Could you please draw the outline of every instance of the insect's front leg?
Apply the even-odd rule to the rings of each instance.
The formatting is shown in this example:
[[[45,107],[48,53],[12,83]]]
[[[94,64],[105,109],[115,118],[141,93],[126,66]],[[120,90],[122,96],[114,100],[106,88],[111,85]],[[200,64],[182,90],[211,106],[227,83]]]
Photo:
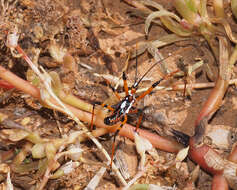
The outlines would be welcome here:
[[[94,114],[95,110],[95,106],[96,104],[93,104],[92,112],[92,116],[91,121],[90,128],[91,132],[93,128],[93,123],[95,112]],[[100,105],[105,108],[106,108],[111,111],[113,112],[111,113],[113,113],[115,109],[113,108],[109,105],[103,103],[101,104],[97,104],[99,105]]]

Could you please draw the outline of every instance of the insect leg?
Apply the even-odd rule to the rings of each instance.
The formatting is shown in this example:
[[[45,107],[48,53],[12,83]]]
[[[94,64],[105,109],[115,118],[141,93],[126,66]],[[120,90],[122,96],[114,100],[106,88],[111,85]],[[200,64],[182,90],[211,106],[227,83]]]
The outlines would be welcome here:
[[[129,114],[138,113],[139,114],[139,118],[137,123],[136,126],[136,130],[134,131],[137,131],[142,121],[144,114],[143,115],[143,110],[139,109],[133,109],[129,111]]]
[[[152,84],[153,85],[149,88],[148,89],[148,90],[143,93],[137,98],[135,99],[138,101],[145,97],[146,95],[150,94],[155,87],[160,84],[160,82],[172,76],[176,73],[180,71],[179,70],[175,70],[177,71],[174,71],[170,73],[164,77]]]
[[[101,103],[101,106],[106,108],[113,112],[114,110],[114,108],[113,108],[109,105],[103,103],[102,105]]]
[[[138,121],[136,125],[136,131],[135,129],[136,133],[142,121],[143,117],[144,114],[143,114],[142,110],[139,110],[139,112],[140,112]]]
[[[92,116],[90,125],[90,129],[92,132],[93,127],[93,123],[95,112],[94,114],[95,110],[95,106],[96,104],[93,104],[92,112]],[[97,104],[102,106],[103,107],[104,107],[113,112],[114,111],[114,107],[113,109],[112,107],[108,105],[103,103],[104,104]]]
[[[109,87],[113,92],[119,101],[120,99],[121,101],[121,98],[117,91],[115,89],[107,79],[103,78],[106,82]]]
[[[124,84],[124,89],[126,96],[130,93],[128,93],[128,89],[127,78],[125,72],[123,72],[123,77],[122,75]]]
[[[163,78],[159,80],[152,84],[153,85],[149,88],[148,89],[148,90],[144,92],[138,97],[135,99],[138,101],[145,97],[146,95],[150,94],[155,87],[159,84],[160,84],[161,81],[164,80]]]
[[[110,166],[112,169],[112,164],[115,150],[115,141],[118,134],[120,130],[117,130],[114,135],[114,137],[112,147],[111,159]]]
[[[126,116],[125,114],[124,119],[119,127],[116,132],[115,132],[112,146],[111,161],[110,165],[112,169],[112,164],[114,156],[115,148],[115,142],[116,138],[123,126],[127,121],[127,114]]]

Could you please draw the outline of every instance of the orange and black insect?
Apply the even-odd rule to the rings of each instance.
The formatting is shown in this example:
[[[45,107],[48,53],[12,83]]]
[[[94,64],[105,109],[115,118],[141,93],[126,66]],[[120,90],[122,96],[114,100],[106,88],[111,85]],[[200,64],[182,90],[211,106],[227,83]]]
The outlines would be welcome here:
[[[127,78],[125,72],[123,72],[123,86],[125,93],[126,97],[122,98],[120,96],[107,80],[105,79],[108,85],[112,90],[118,99],[119,101],[118,103],[113,105],[102,104],[100,105],[112,111],[110,115],[104,118],[104,123],[111,126],[121,121],[121,123],[114,135],[114,139],[112,147],[112,151],[111,162],[112,163],[115,146],[115,139],[118,134],[120,130],[127,121],[128,119],[128,114],[140,113],[139,119],[136,126],[136,130],[137,130],[142,120],[143,115],[141,111],[136,108],[136,104],[147,95],[150,94],[155,87],[160,84],[160,82],[172,75],[177,71],[173,72],[170,74],[153,83],[147,90],[140,95],[136,97],[136,92],[138,88],[139,85],[143,79],[157,64],[163,61],[168,58],[165,58],[153,64],[137,82],[137,78],[136,80],[137,72],[137,58],[136,61],[136,68],[135,81],[131,88],[131,90],[129,91],[127,82]],[[94,109],[93,108],[92,119],[94,114]]]

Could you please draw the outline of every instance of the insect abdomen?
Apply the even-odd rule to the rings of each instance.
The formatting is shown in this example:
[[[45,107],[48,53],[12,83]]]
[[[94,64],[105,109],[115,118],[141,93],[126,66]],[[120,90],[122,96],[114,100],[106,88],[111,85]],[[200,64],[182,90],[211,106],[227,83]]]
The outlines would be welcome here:
[[[120,122],[120,116],[119,118],[116,114],[114,115],[109,116],[104,119],[104,123],[107,125],[111,125],[109,126],[116,124],[119,120]]]

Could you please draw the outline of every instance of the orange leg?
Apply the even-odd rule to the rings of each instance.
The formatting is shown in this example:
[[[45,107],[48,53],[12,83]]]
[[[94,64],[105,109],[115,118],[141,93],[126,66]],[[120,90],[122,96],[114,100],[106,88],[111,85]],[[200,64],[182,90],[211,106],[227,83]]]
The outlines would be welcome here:
[[[94,115],[95,105],[94,103],[93,105],[92,112],[92,116],[91,121],[90,128],[91,132],[93,128],[93,122],[95,113]],[[114,107],[113,109],[112,107],[108,105],[103,103],[102,105],[101,103],[101,106],[106,108],[113,112],[114,111]]]
[[[161,80],[157,81],[154,83],[152,85],[148,90],[143,93],[137,98],[135,99],[138,101],[145,97],[146,95],[150,94],[155,87],[159,84],[160,84],[160,83],[163,79],[164,78],[160,79]]]
[[[139,117],[139,119],[136,125],[136,131],[135,129],[136,133],[142,121],[143,117],[143,113],[141,113]]]
[[[135,94],[137,89],[133,87],[132,86],[131,93],[131,94]]]
[[[136,132],[139,127],[142,121],[143,117],[143,115],[142,110],[138,109],[131,109],[129,112],[129,114],[133,114],[138,113],[139,114],[139,118],[137,123],[136,126],[136,130],[135,130]]]
[[[101,106],[106,108],[113,112],[114,111],[114,107],[113,109],[112,107],[108,105],[103,103],[102,105],[101,103]]]
[[[128,91],[127,78],[125,72],[123,72],[123,79],[124,85],[124,89],[126,96],[129,94]]]
[[[161,80],[162,82],[163,80],[168,78],[172,76],[176,73],[180,71],[178,70],[175,71],[170,73],[161,79],[152,84],[152,86],[146,91],[139,96],[136,100],[138,101],[145,97],[146,95],[150,94],[155,87],[160,84]]]
[[[115,144],[116,136],[118,135],[124,124],[126,124],[127,120],[127,114],[126,116],[125,114],[124,119],[119,127],[116,132],[115,132],[112,146],[111,161],[110,165],[112,169],[112,164],[114,156],[115,148]]]
[[[142,121],[143,117],[143,115],[142,110],[134,109],[132,110],[130,110],[129,113],[138,113],[139,111],[139,117],[138,121],[136,125],[136,131],[135,129],[136,133]]]

